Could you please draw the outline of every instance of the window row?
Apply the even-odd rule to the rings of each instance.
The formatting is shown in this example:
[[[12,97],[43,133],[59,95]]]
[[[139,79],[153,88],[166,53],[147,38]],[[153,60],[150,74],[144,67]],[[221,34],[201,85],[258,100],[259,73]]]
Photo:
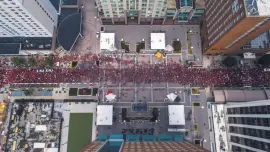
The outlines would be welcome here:
[[[228,123],[233,124],[239,124],[248,125],[259,126],[270,127],[270,118],[259,118],[243,117],[229,117],[228,119]]]
[[[231,142],[243,145],[247,145],[246,146],[262,150],[267,151],[269,151],[270,149],[270,143],[267,143],[251,139],[244,138],[235,136],[231,136]]]
[[[270,114],[270,105],[266,105],[262,106],[255,106],[243,107],[227,108],[227,113],[230,114]]]
[[[229,130],[230,133],[241,134],[248,136],[258,137],[259,138],[270,139],[270,130],[265,130],[257,129],[249,128],[239,127],[231,126],[230,125]]]

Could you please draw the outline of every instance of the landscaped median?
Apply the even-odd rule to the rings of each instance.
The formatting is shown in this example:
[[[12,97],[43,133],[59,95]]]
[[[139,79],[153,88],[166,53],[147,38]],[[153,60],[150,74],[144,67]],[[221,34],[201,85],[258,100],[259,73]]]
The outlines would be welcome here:
[[[82,95],[87,96],[96,96],[98,92],[98,88],[70,88],[69,91],[69,96],[84,96]]]
[[[81,150],[88,144],[92,141],[92,130],[93,118],[93,114],[91,113],[70,113],[69,130],[68,136],[68,140],[67,147],[68,145],[67,152],[78,152]]]

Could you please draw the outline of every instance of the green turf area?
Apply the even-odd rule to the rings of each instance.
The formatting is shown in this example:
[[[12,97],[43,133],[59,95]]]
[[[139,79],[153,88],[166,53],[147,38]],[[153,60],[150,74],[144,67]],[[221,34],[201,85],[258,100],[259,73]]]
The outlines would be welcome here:
[[[91,113],[71,113],[70,116],[69,128],[68,139],[68,151],[66,152],[78,152],[88,144],[91,142],[92,136],[92,126],[93,114]]]

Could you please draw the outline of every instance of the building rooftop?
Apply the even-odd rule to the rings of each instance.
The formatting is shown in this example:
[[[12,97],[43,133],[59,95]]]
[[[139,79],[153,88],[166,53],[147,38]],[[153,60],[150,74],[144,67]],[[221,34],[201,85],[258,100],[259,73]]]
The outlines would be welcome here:
[[[61,119],[54,117],[53,100],[17,100],[14,102],[13,109],[11,112],[11,116],[10,120],[11,122],[9,126],[9,132],[7,136],[7,146],[6,144],[7,151],[15,151],[19,152],[32,151],[45,151],[51,150],[52,152],[57,151],[60,146]]]
[[[170,9],[175,9],[176,7],[176,0],[168,0],[167,4],[167,8]]]
[[[217,105],[212,105],[213,121],[214,131],[215,139],[215,143],[217,152],[228,152],[228,148],[229,148],[228,144],[227,133],[225,123],[225,119],[226,117],[224,115],[224,105],[222,104],[215,104]]]
[[[58,28],[58,34],[57,36],[59,44],[65,49],[65,50],[70,51],[77,40],[81,31],[81,24],[82,18],[81,13],[75,13],[71,15],[70,15],[63,20],[60,24]]]
[[[59,12],[60,0],[50,0],[51,4],[53,5],[57,12]]]
[[[205,0],[196,0],[195,3],[195,8],[205,8]]]
[[[16,43],[21,44],[21,50],[51,50],[52,48],[52,37],[1,37],[0,39],[0,43],[5,44],[12,44]]]
[[[213,93],[214,93],[215,101],[218,102],[232,102],[239,101],[237,102],[252,101],[261,100],[265,100],[269,98],[267,95],[268,90],[214,90]]]
[[[60,23],[61,22],[67,17],[70,15],[75,14],[73,13],[78,13],[78,9],[76,8],[61,8],[61,14],[59,16],[58,22]]]
[[[62,5],[77,5],[78,4],[78,0],[60,0],[62,1]]]
[[[249,16],[269,16],[270,14],[270,1],[268,0],[255,0],[257,1],[251,0],[245,0],[245,5],[248,17]]]
[[[21,48],[21,44],[19,43],[0,43],[0,54],[3,55],[12,55],[19,54],[20,48]]]
[[[125,142],[122,147],[121,152],[133,152],[156,151],[170,151],[174,152],[178,151],[197,152],[206,152],[209,150],[206,150],[196,145],[186,142]],[[92,152],[96,151],[100,148],[101,148],[104,143],[105,142],[92,142],[81,152]]]
[[[115,33],[100,33],[100,49],[103,50],[109,50],[115,46]]]

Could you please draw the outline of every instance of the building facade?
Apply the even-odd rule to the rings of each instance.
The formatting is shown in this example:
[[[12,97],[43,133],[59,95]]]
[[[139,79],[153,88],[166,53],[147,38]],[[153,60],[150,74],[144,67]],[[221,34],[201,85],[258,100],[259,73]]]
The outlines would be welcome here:
[[[58,15],[56,10],[49,0],[0,0],[0,37],[52,37],[56,26],[57,26],[57,19]]]
[[[219,146],[225,151],[254,152],[269,152],[270,150],[270,100],[259,100],[261,101],[241,102],[229,102],[225,104],[212,104],[213,118],[213,129],[215,133],[215,142],[213,142],[216,151],[220,151]]]
[[[202,46],[204,54],[235,54],[239,53],[240,48],[259,36],[266,32],[270,30],[270,1],[266,0],[219,0],[221,1],[213,0],[206,0],[205,5],[205,13],[203,19],[201,23],[202,39],[203,41]]]
[[[258,101],[242,103],[241,104],[237,103],[231,103],[225,105],[227,116],[227,125],[229,140],[231,147],[230,147],[232,151],[257,151],[266,152],[270,151],[270,104],[268,99],[263,101]]]
[[[185,22],[189,22],[191,20],[198,20],[203,13],[205,9],[201,7],[197,8],[193,0],[96,0],[97,7],[99,12],[99,16],[103,24],[123,25],[132,24],[156,25],[172,24],[176,24]]]

